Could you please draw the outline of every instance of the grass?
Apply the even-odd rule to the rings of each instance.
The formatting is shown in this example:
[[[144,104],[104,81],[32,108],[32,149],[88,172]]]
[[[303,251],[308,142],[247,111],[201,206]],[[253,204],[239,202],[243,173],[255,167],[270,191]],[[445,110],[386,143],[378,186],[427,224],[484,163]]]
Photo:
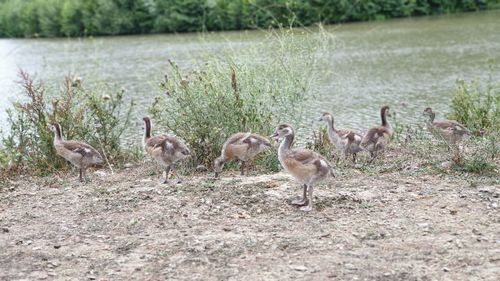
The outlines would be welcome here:
[[[42,82],[36,80],[26,72],[20,71],[21,84],[21,96],[8,111],[8,120],[9,132],[3,135],[1,140],[3,148],[0,152],[0,157],[4,171],[29,171],[41,175],[46,175],[60,169],[66,169],[70,166],[66,161],[57,155],[53,146],[53,135],[48,129],[49,124],[56,122],[60,124],[62,129],[64,138],[85,141],[100,151],[105,158],[108,168],[112,165],[119,167],[135,156],[134,149],[128,150],[121,145],[121,138],[125,130],[131,123],[131,115],[134,104],[133,100],[128,103],[124,100],[123,91],[117,90],[112,86],[106,86],[98,91],[86,89],[81,79],[77,77],[66,76],[60,89],[47,89]]]
[[[332,36],[320,28],[318,32],[300,32],[282,29],[269,32],[265,41],[235,50],[230,50],[219,56],[212,55],[200,56],[193,69],[181,69],[174,61],[170,60],[165,79],[158,84],[165,94],[155,98],[149,109],[155,123],[154,132],[170,131],[182,138],[191,149],[193,156],[181,170],[181,174],[187,174],[199,165],[204,165],[210,171],[214,159],[219,155],[223,142],[234,132],[249,131],[266,136],[270,135],[279,122],[298,123],[304,118],[303,104],[313,97],[316,83],[324,78],[325,71],[319,62],[320,58],[328,57]],[[46,128],[50,122],[60,122],[65,138],[87,141],[105,156],[110,167],[123,167],[126,163],[136,161],[144,155],[141,147],[124,147],[120,140],[127,127],[131,125],[131,113],[135,102],[125,102],[123,92],[110,85],[88,90],[82,80],[76,77],[66,77],[60,90],[48,88],[25,72],[20,72],[23,102],[15,102],[9,112],[10,133],[2,135],[2,147],[0,151],[0,166],[3,171],[33,171],[38,174],[46,175],[69,166],[62,158],[56,155],[52,144],[53,136]],[[464,142],[460,161],[455,161],[444,142],[431,136],[423,126],[412,127],[394,119],[393,124],[395,132],[384,158],[376,160],[373,164],[366,163],[368,156],[360,154],[356,166],[342,158],[334,164],[337,175],[348,175],[357,172],[376,174],[392,172],[409,173],[472,173],[482,175],[494,175],[499,170],[500,91],[490,78],[485,85],[475,82],[457,81],[456,87],[448,116],[464,124],[473,132],[473,136]],[[258,157],[250,166],[259,173],[280,171],[280,167],[275,147]],[[305,146],[329,158],[332,148],[324,126],[317,130]],[[227,164],[228,170],[236,167],[235,162]],[[254,59],[263,56],[266,65]],[[263,47],[268,48],[264,55],[259,53]],[[154,176],[158,173],[152,170],[149,176]]]
[[[188,167],[194,167],[201,164],[211,168],[213,160],[219,155],[224,141],[231,135],[237,132],[252,132],[267,136],[273,132],[277,124],[283,120],[292,122],[300,120],[303,115],[302,103],[312,96],[313,85],[319,77],[317,64],[320,56],[327,52],[330,36],[325,30],[297,34],[291,30],[280,30],[269,34],[266,40],[238,51],[230,51],[222,56],[208,55],[198,62],[199,66],[196,70],[182,70],[175,62],[170,61],[166,77],[160,85],[165,94],[156,98],[149,110],[161,130],[171,131],[186,141],[193,153]],[[275,171],[279,168],[275,153],[269,152],[258,159],[254,164],[267,170]],[[259,52],[264,47],[268,47],[265,65],[255,61],[254,57],[259,57]]]

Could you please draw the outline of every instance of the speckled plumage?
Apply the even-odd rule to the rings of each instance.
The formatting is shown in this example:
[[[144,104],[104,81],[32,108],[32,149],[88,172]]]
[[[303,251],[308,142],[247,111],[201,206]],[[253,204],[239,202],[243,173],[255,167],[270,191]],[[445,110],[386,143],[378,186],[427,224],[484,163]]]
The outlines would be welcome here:
[[[214,162],[215,177],[217,178],[223,167],[225,162],[235,159],[241,161],[241,174],[244,175],[245,166],[245,162],[254,160],[257,155],[271,147],[270,142],[265,137],[249,132],[239,132],[230,136],[223,145],[221,152],[221,154]]]

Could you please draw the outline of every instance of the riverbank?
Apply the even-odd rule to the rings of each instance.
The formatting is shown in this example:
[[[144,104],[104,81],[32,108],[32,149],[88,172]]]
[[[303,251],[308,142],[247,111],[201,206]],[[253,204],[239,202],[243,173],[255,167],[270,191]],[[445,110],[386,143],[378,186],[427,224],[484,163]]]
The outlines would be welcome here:
[[[117,171],[114,175],[105,170],[92,173],[93,182],[84,186],[76,182],[75,174],[63,174],[42,178],[33,178],[27,175],[4,181],[0,187],[0,280],[63,280],[72,279],[103,280],[107,279],[152,280],[164,279],[175,280],[286,280],[293,279],[318,280],[463,280],[470,279],[495,280],[500,273],[498,204],[500,192],[498,179],[451,172],[445,173],[394,171],[382,173],[367,173],[355,168],[345,168],[315,189],[316,210],[305,214],[288,203],[300,194],[299,187],[285,173],[239,177],[236,171],[224,173],[222,180],[214,182],[209,175],[188,176],[182,185],[162,185],[157,175],[151,175],[152,165],[143,165]]]

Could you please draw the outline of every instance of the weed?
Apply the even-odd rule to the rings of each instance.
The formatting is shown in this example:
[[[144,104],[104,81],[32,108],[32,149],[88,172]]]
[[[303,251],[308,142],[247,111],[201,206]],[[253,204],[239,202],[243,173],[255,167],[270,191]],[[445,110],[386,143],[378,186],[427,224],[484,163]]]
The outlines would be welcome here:
[[[211,168],[214,159],[219,155],[223,143],[232,133],[249,131],[266,136],[270,135],[278,122],[284,119],[288,122],[297,122],[302,118],[303,108],[298,105],[309,97],[313,82],[318,78],[315,74],[318,50],[328,44],[324,32],[297,35],[287,29],[269,34],[270,44],[264,43],[231,53],[223,57],[207,56],[195,71],[183,71],[173,61],[169,61],[169,68],[165,80],[159,85],[167,94],[156,98],[149,111],[159,125],[175,133],[186,141],[193,153],[188,166],[194,167],[201,164]],[[278,168],[278,162],[274,154],[268,153],[255,163],[275,172]],[[270,47],[270,57],[266,59],[267,63],[252,62],[255,58],[261,56],[258,51],[265,45]]]
[[[87,142],[101,152],[105,158],[108,165],[122,163],[130,159],[130,155],[121,145],[121,137],[124,131],[130,124],[130,116],[134,104],[132,100],[128,105],[124,100],[123,91],[114,91],[108,88],[101,93],[84,89],[80,78],[67,76],[60,91],[53,90],[48,93],[42,82],[35,81],[27,72],[20,71],[21,84],[23,91],[21,101],[13,103],[13,107],[7,111],[8,115],[9,133],[1,137],[4,148],[0,155],[2,155],[2,162],[8,162],[11,169],[28,169],[40,174],[47,174],[57,169],[68,167],[67,162],[57,155],[53,147],[53,135],[48,129],[48,125],[53,122],[58,122],[61,126],[65,138],[81,140]]]

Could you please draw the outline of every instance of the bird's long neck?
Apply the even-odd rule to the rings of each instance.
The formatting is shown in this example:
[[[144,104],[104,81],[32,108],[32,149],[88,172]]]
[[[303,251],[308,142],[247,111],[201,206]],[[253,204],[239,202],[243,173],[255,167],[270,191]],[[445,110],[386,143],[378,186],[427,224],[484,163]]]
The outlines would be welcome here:
[[[384,107],[381,111],[381,116],[382,126],[386,127],[387,125],[386,113],[386,109]]]
[[[435,118],[435,113],[434,112],[430,112],[429,117],[429,122],[432,123],[434,122]]]
[[[145,120],[145,125],[144,136],[144,140],[146,140],[150,138],[151,138],[151,121],[149,120]]]
[[[337,141],[337,136],[336,131],[334,125],[334,121],[333,117],[329,120],[327,120],[327,132],[329,137],[335,142]]]
[[[328,129],[334,131],[335,131],[334,120],[333,116],[327,123]]]
[[[54,133],[55,139],[54,137],[54,142],[57,142],[62,141],[62,136],[61,129],[59,124],[57,124],[56,126],[55,124],[55,129],[56,129]]]
[[[391,125],[388,121],[386,115],[386,109],[383,109],[381,112],[382,126],[388,129],[390,135],[394,134],[393,133],[393,129]]]
[[[291,134],[286,136],[282,142],[281,143],[279,147],[279,152],[280,154],[285,152],[285,151],[290,149],[292,144],[294,140],[294,135],[293,133]]]

